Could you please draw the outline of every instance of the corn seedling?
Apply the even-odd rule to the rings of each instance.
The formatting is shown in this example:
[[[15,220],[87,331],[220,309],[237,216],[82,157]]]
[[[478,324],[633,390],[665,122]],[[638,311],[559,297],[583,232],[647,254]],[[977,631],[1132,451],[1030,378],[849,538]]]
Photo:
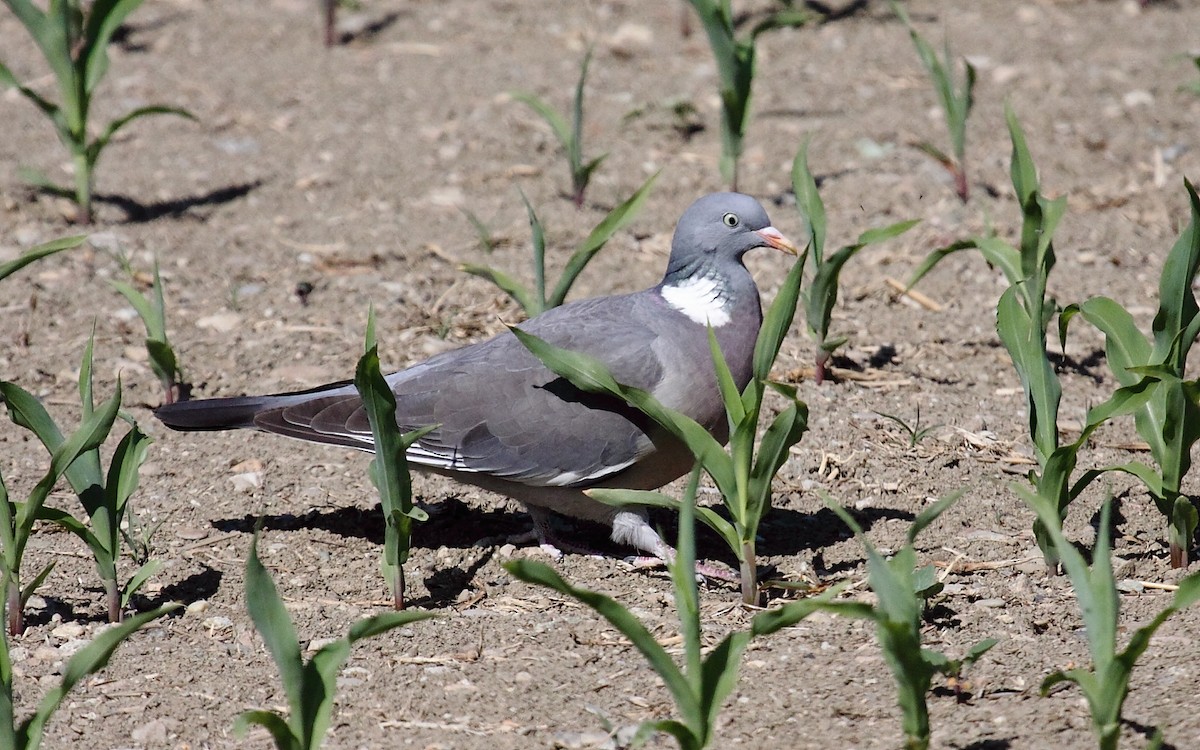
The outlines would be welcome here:
[[[164,390],[164,403],[170,404],[187,397],[192,385],[186,383],[176,355],[167,336],[165,303],[157,259],[154,265],[153,279],[148,297],[137,290],[132,283],[124,281],[110,281],[111,285],[125,298],[134,309],[144,325],[147,334],[145,343],[151,368]],[[123,262],[131,279],[135,279],[135,273]]]
[[[718,72],[721,107],[720,129],[722,141],[720,168],[722,177],[734,191],[738,191],[738,170],[751,110],[751,95],[756,63],[756,47],[758,35],[770,29],[803,26],[817,19],[816,15],[800,10],[787,8],[776,11],[754,25],[746,35],[738,35],[730,0],[689,0],[705,30]]]
[[[649,722],[640,728],[634,744],[656,730],[670,734],[682,750],[700,750],[712,742],[717,718],[723,702],[736,685],[741,658],[753,638],[770,634],[799,622],[837,594],[835,589],[813,599],[796,601],[758,614],[753,618],[749,630],[732,632],[704,656],[697,587],[694,532],[696,507],[695,499],[701,472],[698,464],[691,476],[683,501],[678,504],[680,515],[677,555],[670,567],[684,650],[684,661],[682,669],[639,619],[611,597],[571,585],[548,566],[527,559],[506,563],[505,567],[520,580],[552,589],[575,599],[594,610],[625,636],[660,677],[674,699],[679,718]]]
[[[113,35],[129,15],[140,6],[142,0],[98,0],[89,4],[75,0],[50,0],[47,10],[42,10],[31,0],[3,0],[36,43],[56,79],[60,101],[55,103],[20,82],[8,67],[0,62],[0,84],[14,87],[43,112],[53,125],[60,140],[72,155],[74,170],[74,188],[66,188],[53,184],[43,175],[30,171],[26,175],[38,188],[74,199],[78,209],[77,220],[84,224],[91,223],[94,174],[99,157],[117,132],[132,121],[146,116],[169,114],[195,119],[187,110],[159,105],[139,107],[108,123],[95,138],[89,138],[88,121],[93,94],[108,70],[109,61],[107,48]]]
[[[1149,377],[1149,397],[1134,414],[1137,433],[1149,444],[1156,469],[1138,461],[1111,468],[1135,475],[1146,485],[1156,505],[1168,521],[1171,567],[1187,567],[1199,516],[1193,498],[1181,492],[1184,478],[1191,468],[1191,450],[1200,438],[1200,380],[1185,380],[1188,354],[1200,331],[1200,309],[1192,289],[1200,264],[1200,201],[1191,183],[1185,183],[1190,201],[1191,220],[1168,254],[1160,276],[1158,306],[1149,337],[1141,333],[1129,312],[1109,297],[1096,297],[1064,309],[1060,319],[1060,338],[1065,339],[1070,319],[1077,313],[1105,335],[1107,365],[1121,386],[1131,387]]]
[[[0,392],[15,423],[34,429],[36,425],[55,434],[57,439],[47,445],[51,452],[49,468],[30,493],[24,502],[14,502],[9,499],[6,487],[0,479],[0,534],[2,538],[6,588],[7,631],[16,636],[24,631],[23,609],[28,599],[53,568],[53,563],[45,567],[26,585],[22,586],[21,572],[23,555],[36,521],[44,519],[50,509],[43,507],[46,499],[60,478],[78,464],[81,457],[90,457],[109,435],[120,406],[119,393],[103,405],[101,409],[86,415],[80,427],[68,438],[64,439],[39,403],[28,393],[11,383],[0,381]]]
[[[88,238],[85,234],[51,241],[32,248],[13,260],[0,264],[0,281],[29,265],[41,259],[65,250],[77,247]]]
[[[1128,693],[1131,674],[1136,662],[1146,650],[1154,633],[1172,615],[1200,600],[1200,574],[1193,574],[1181,580],[1169,605],[1160,611],[1145,625],[1133,631],[1125,648],[1117,652],[1120,601],[1112,566],[1110,541],[1111,527],[1111,499],[1106,499],[1101,511],[1100,521],[1090,569],[1079,550],[1065,538],[1057,522],[1057,510],[1052,499],[1025,493],[1025,500],[1042,520],[1070,580],[1083,618],[1092,662],[1091,669],[1076,668],[1052,673],[1042,683],[1041,690],[1044,696],[1056,683],[1074,682],[1083,693],[1091,714],[1093,728],[1102,750],[1116,750],[1120,736],[1122,708]]]
[[[742,599],[748,604],[758,603],[756,540],[760,522],[771,506],[772,480],[789,456],[789,449],[800,440],[807,428],[808,409],[792,386],[769,381],[770,371],[795,314],[805,259],[798,257],[766,314],[754,349],[752,378],[740,394],[710,328],[710,349],[729,424],[729,448],[728,452],[701,424],[662,404],[645,391],[618,383],[602,363],[585,355],[560,349],[514,327],[513,332],[547,367],[582,390],[607,394],[623,400],[658,422],[689,449],[716,484],[730,517],[728,521],[707,507],[695,510],[698,517],[724,539],[739,560]],[[680,510],[680,503],[658,492],[593,489],[586,494],[609,504],[665,507]],[[782,396],[786,403],[756,443],[764,397],[768,387]]]
[[[592,48],[588,47],[580,67],[580,75],[575,88],[570,123],[546,102],[530,92],[518,91],[510,92],[513,98],[534,110],[551,128],[566,154],[571,180],[571,198],[577,208],[582,207],[585,193],[593,172],[606,159],[607,153],[584,162],[582,137],[584,113],[583,109],[585,84],[592,56]]]
[[[973,91],[976,80],[976,71],[970,62],[964,59],[965,72],[961,87],[957,84],[955,72],[956,65],[950,49],[948,37],[945,41],[943,57],[939,58],[933,47],[917,32],[907,13],[895,0],[891,0],[891,8],[907,28],[920,59],[932,83],[944,116],[950,136],[952,155],[947,154],[927,141],[920,142],[917,147],[940,163],[954,179],[956,193],[962,202],[966,203],[969,198],[969,187],[965,162],[965,143],[966,125],[973,103]]]
[[[1181,85],[1180,89],[1191,93],[1200,96],[1200,77],[1190,81],[1185,84]],[[1188,58],[1198,73],[1200,73],[1200,56],[1188,56]]]
[[[467,219],[475,232],[481,250],[486,254],[492,253],[501,242],[494,234],[489,226],[472,211],[466,208],[460,208],[461,211]]]
[[[847,338],[843,336],[829,337],[833,310],[837,303],[840,274],[846,263],[865,247],[899,236],[917,224],[917,219],[863,232],[854,244],[845,246],[826,258],[824,251],[826,232],[826,216],[823,202],[807,163],[808,142],[804,142],[793,161],[792,179],[798,207],[809,229],[809,252],[806,260],[811,269],[811,279],[802,296],[805,310],[807,331],[817,345],[814,368],[814,379],[818,385],[823,383],[828,373],[829,361],[834,351],[846,343]]]
[[[918,404],[914,419],[911,424],[899,416],[876,411],[874,413],[899,425],[908,437],[909,449],[914,448],[935,430],[944,425],[938,424],[922,427],[921,423],[920,408]]]
[[[43,506],[44,494],[18,508],[15,527],[23,530],[14,537],[14,552],[18,558],[34,519],[50,521],[77,535],[90,548],[105,589],[109,622],[120,622],[132,596],[162,565],[159,560],[150,560],[141,565],[123,585],[118,584],[118,567],[124,536],[122,529],[130,497],[137,489],[140,469],[151,441],[128,416],[121,415],[130,425],[130,429],[118,443],[106,473],[102,469],[99,447],[112,430],[121,404],[121,387],[119,379],[115,394],[97,409],[93,398],[92,377],[92,343],[89,339],[81,365],[79,383],[82,411],[82,426],[66,441],[57,424],[36,398],[11,382],[0,382],[0,390],[14,422],[32,432],[51,455],[51,471],[42,479],[47,493],[59,476],[65,476],[89,517],[87,525],[65,511]],[[15,581],[18,568],[9,559],[8,564]],[[10,618],[21,611],[10,606]],[[9,591],[10,602],[18,601],[12,597],[15,587]],[[41,494],[40,482],[34,494]]]
[[[245,571],[245,603],[250,616],[279,671],[290,709],[288,718],[266,709],[245,711],[236,720],[235,731],[243,735],[251,724],[262,726],[269,732],[279,750],[315,750],[321,746],[331,721],[339,671],[349,655],[351,646],[359,640],[381,634],[397,627],[435,616],[427,612],[386,612],[354,622],[345,637],[321,646],[307,663],[303,659],[295,628],[272,579],[257,556],[257,531],[252,541]]]
[[[826,504],[854,531],[867,552],[868,581],[879,602],[875,606],[859,602],[821,602],[822,609],[846,616],[871,620],[875,623],[877,638],[896,684],[906,750],[925,750],[929,745],[931,734],[926,697],[935,675],[940,674],[957,679],[963,670],[994,646],[997,640],[988,638],[972,646],[961,659],[953,659],[921,646],[921,625],[926,599],[940,590],[931,565],[918,570],[914,544],[916,536],[961,496],[961,491],[942,498],[922,511],[909,528],[904,546],[890,558],[885,558],[866,538],[861,527],[845,509],[826,496]]]
[[[392,594],[395,610],[402,610],[405,606],[405,579],[403,565],[407,560],[410,550],[412,523],[428,520],[426,512],[412,504],[412,483],[405,452],[415,441],[435,427],[431,426],[401,434],[396,421],[396,397],[381,372],[377,346],[375,340],[375,320],[373,310],[369,313],[364,356],[358,362],[354,383],[364,404],[374,441],[376,457],[370,462],[369,475],[379,492],[385,523],[385,542],[381,562],[381,570]]]
[[[503,272],[486,266],[471,264],[461,264],[458,270],[489,280],[516,301],[530,318],[546,310],[563,304],[578,276],[615,233],[630,223],[643,206],[657,177],[657,173],[647,180],[631,197],[608,214],[591,232],[570,257],[551,293],[547,297],[545,271],[545,239],[543,227],[528,199],[522,194],[531,228],[532,237],[534,282],[533,289],[526,288],[514,278]]]
[[[1072,498],[1070,480],[1076,457],[1073,447],[1060,454],[1057,421],[1062,386],[1047,353],[1047,330],[1058,309],[1056,301],[1047,295],[1048,277],[1056,262],[1052,239],[1066,206],[1065,196],[1052,200],[1041,194],[1037,173],[1022,130],[1014,112],[1006,107],[1006,117],[1012,143],[1011,178],[1023,218],[1019,247],[1014,247],[993,236],[968,239],[934,251],[915,270],[909,282],[910,288],[949,254],[965,250],[978,250],[989,264],[1002,270],[1010,285],[1000,298],[997,308],[997,332],[1011,359],[1022,384],[1028,417],[1028,428],[1040,469],[1030,472],[1030,479],[1038,494],[1057,497],[1060,520]],[[1055,551],[1038,519],[1034,526],[1035,536],[1049,566],[1056,567]]]
[[[7,637],[0,628],[0,747],[16,750],[35,750],[40,747],[45,726],[70,692],[79,682],[103,669],[116,649],[134,633],[150,622],[178,609],[179,604],[171,603],[152,611],[133,616],[123,623],[104,630],[68,660],[62,670],[60,682],[48,691],[31,714],[18,724],[14,709],[14,676]],[[11,585],[6,576],[6,586]]]

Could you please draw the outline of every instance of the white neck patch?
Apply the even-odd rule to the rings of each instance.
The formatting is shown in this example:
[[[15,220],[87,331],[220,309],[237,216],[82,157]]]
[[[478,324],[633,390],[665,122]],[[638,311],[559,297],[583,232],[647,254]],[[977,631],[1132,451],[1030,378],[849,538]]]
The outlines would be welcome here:
[[[730,322],[731,317],[728,307],[728,301],[722,293],[722,289],[714,279],[702,276],[690,278],[677,284],[665,285],[660,293],[671,307],[681,312],[693,321],[702,325],[710,325],[715,328],[720,327]]]

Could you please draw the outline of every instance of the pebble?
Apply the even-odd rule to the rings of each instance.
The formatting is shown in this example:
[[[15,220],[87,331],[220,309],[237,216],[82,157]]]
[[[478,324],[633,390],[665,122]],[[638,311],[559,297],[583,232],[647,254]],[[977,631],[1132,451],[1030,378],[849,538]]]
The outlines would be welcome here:
[[[326,638],[317,638],[310,641],[306,650],[307,652],[312,653],[316,652],[325,647],[338,641],[340,639],[328,637]]]
[[[209,603],[206,599],[200,599],[188,604],[185,610],[186,614],[197,615],[203,613],[208,609]]]
[[[246,472],[229,477],[235,491],[244,493],[261,487],[263,482],[263,476],[261,472]]]
[[[975,602],[977,606],[988,608],[1001,608],[1007,606],[1007,602],[1001,598],[989,598],[987,599],[982,599]]]
[[[196,320],[196,326],[203,328],[209,328],[219,332],[230,332],[238,328],[241,324],[241,316],[235,313],[219,313],[202,317]]]
[[[72,640],[77,639],[86,632],[85,628],[80,624],[75,622],[66,622],[56,627],[51,631],[51,635],[62,640]]]
[[[162,719],[155,719],[133,730],[131,736],[134,741],[146,745],[159,746],[167,744],[168,739],[168,727],[166,722]]]
[[[214,631],[232,628],[233,623],[230,618],[222,616],[213,616],[205,619],[202,623],[202,626],[210,631],[210,635]]]

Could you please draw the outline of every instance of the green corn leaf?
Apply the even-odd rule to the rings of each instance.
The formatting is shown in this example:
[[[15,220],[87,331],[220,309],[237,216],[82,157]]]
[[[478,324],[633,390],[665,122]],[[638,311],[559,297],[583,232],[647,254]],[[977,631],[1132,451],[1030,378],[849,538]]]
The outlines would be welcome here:
[[[659,507],[679,512],[680,502],[658,492],[637,490],[600,488],[586,489],[584,494],[603,503],[617,507],[639,506],[644,507]],[[740,543],[740,538],[734,526],[710,508],[697,506],[695,510],[696,517],[719,535],[735,550]]]
[[[172,603],[149,612],[138,614],[101,632],[89,644],[73,655],[64,667],[60,683],[49,691],[39,704],[33,715],[23,722],[18,732],[18,747],[37,747],[41,741],[45,725],[67,695],[80,681],[104,668],[117,648],[134,633],[150,622],[178,609],[180,605]]]
[[[705,676],[703,670],[705,666],[701,651],[701,627],[696,576],[695,519],[696,497],[703,467],[697,462],[690,473],[686,490],[680,504],[679,528],[675,558],[669,564],[685,656],[683,674],[689,685],[689,692],[698,699],[698,708],[706,720],[701,726],[697,724],[694,717],[685,714],[685,719],[705,741],[708,735],[702,727],[712,727],[711,722],[707,719],[708,707],[704,701]]]
[[[1192,288],[1200,262],[1200,232],[1196,229],[1200,216],[1200,200],[1190,182],[1184,181],[1188,193],[1191,216],[1189,223],[1169,252],[1160,277],[1159,292],[1159,307],[1152,324],[1155,343],[1153,357],[1155,362],[1165,362],[1174,349],[1173,363],[1181,376],[1192,340],[1181,341],[1182,346],[1176,346],[1176,339],[1183,330],[1191,327],[1200,312]]]
[[[793,8],[786,8],[776,10],[753,26],[750,32],[750,37],[753,41],[761,34],[775,29],[798,28],[817,22],[821,17],[816,14]]]
[[[807,224],[810,239],[809,246],[813,262],[819,267],[823,259],[827,220],[824,205],[814,178],[809,169],[807,153],[810,139],[806,138],[802,143],[793,161],[792,174],[792,184],[798,207]]]
[[[531,92],[519,91],[510,91],[510,96],[534,110],[551,128],[555,136],[563,148],[569,150],[569,145],[572,139],[572,128],[561,115],[548,104]]]
[[[505,563],[504,567],[519,580],[552,589],[576,599],[597,612],[626,637],[643,656],[668,688],[685,718],[684,723],[695,727],[702,719],[697,697],[693,694],[691,685],[667,652],[663,649],[640,621],[613,599],[605,595],[574,587],[565,581],[549,566],[529,560],[516,560]]]
[[[716,373],[718,386],[726,411],[732,432],[746,417],[746,408],[742,396],[738,389],[716,337],[714,329],[709,325],[707,330],[710,353]]]
[[[159,327],[160,312],[155,310],[150,300],[128,282],[117,280],[110,280],[110,285],[123,296],[134,309],[149,333],[152,329]]]
[[[951,506],[960,499],[965,492],[964,488],[943,496],[922,510],[916,517],[910,526],[906,536],[906,541],[908,545],[914,544],[918,534],[926,528]]]
[[[192,113],[182,108],[158,105],[153,105],[137,108],[110,122],[98,136],[88,144],[85,153],[90,164],[94,165],[103,151],[118,131],[135,120],[154,115],[169,115],[178,116],[193,121],[199,121]]]
[[[73,534],[87,545],[95,558],[99,560],[108,557],[105,542],[100,539],[87,524],[79,520],[69,513],[59,509],[44,506],[36,509],[35,519],[49,522],[68,532]]]
[[[259,559],[257,551],[258,535],[256,531],[251,543],[245,571],[245,601],[248,612],[267,649],[275,663],[288,696],[292,716],[300,716],[303,708],[300,693],[305,683],[305,673],[299,644],[293,624],[278,593],[274,581]]]
[[[111,460],[107,479],[105,486],[108,497],[107,505],[119,517],[123,515],[128,500],[137,489],[140,469],[146,459],[148,448],[154,440],[142,432],[135,423],[119,443]]]
[[[1005,108],[1005,115],[1012,143],[1011,178],[1019,204],[1023,209],[1032,202],[1039,188],[1036,169],[1027,145],[1024,133],[1012,107],[1006,103]]]
[[[43,583],[55,567],[55,563],[51,562],[45,566],[26,584],[22,588],[19,597],[19,606],[23,609],[30,598]]]
[[[764,316],[756,342],[752,360],[752,368],[755,380],[764,381],[769,378],[771,370],[793,321],[801,292],[801,285],[808,249],[797,258]]]
[[[565,378],[574,386],[588,392],[608,394],[624,400],[641,410],[687,445],[727,497],[735,484],[731,459],[718,442],[699,424],[685,415],[664,406],[648,392],[619,384],[603,364],[591,356],[556,347],[516,327],[509,327],[515,336],[555,374]]]
[[[817,345],[822,348],[829,329],[833,310],[837,302],[840,273],[846,262],[865,247],[862,243],[843,247],[818,264],[808,292],[806,303],[806,320],[809,331],[816,341]]]
[[[1121,306],[1110,298],[1101,296],[1092,298],[1083,303],[1070,305],[1060,314],[1059,329],[1060,339],[1065,343],[1069,322],[1076,314],[1081,315],[1105,336],[1106,359],[1113,374],[1122,385],[1128,386],[1137,381],[1139,376],[1128,368],[1150,363],[1152,346],[1138,329],[1131,315]]]
[[[614,234],[629,224],[641,210],[661,172],[657,172],[642,184],[632,196],[611,211],[589,234],[570,257],[552,293],[545,303],[548,308],[561,305],[565,300],[577,277]]]
[[[303,721],[303,731],[299,733],[309,738],[307,746],[317,748],[330,727],[338,674],[349,655],[352,646],[360,640],[378,635],[404,625],[434,617],[433,612],[407,611],[403,612],[386,612],[357,621],[351,627],[346,637],[325,645],[315,653],[305,670],[306,687],[302,698],[304,707],[299,717],[293,717],[293,726],[299,721]]]
[[[369,474],[379,493],[386,524],[384,550],[381,559],[381,567],[393,593],[396,609],[403,609],[405,588],[403,566],[409,557],[412,522],[426,520],[428,514],[411,504],[412,485],[406,457],[406,450],[422,436],[436,428],[435,424],[402,435],[396,420],[396,398],[381,371],[377,348],[372,347],[359,359],[354,384],[363,402],[372,432],[376,456],[369,466]],[[374,339],[374,309],[368,315],[368,342]]]
[[[45,173],[39,170],[27,167],[18,167],[18,177],[29,185],[44,193],[72,200],[76,197],[74,189],[54,183]],[[66,138],[70,135],[60,134],[60,138]]]
[[[1040,459],[1044,462],[1058,446],[1057,428],[1056,423],[1061,393],[1060,383],[1045,350],[1044,329],[1037,325],[1019,297],[1020,285],[1010,287],[1001,296],[997,309],[997,331],[1002,342],[1008,351],[1023,387],[1028,413],[1029,431]]]
[[[922,222],[919,218],[895,223],[890,225],[866,230],[860,235],[855,244],[865,246],[882,242],[900,236]]]
[[[164,563],[160,560],[149,560],[138,568],[122,588],[121,592],[120,605],[123,610],[128,607],[132,598],[146,582],[163,568]]]
[[[985,237],[958,241],[928,254],[910,276],[906,288],[912,288],[947,256],[965,250],[978,250],[988,264],[1001,269],[1010,284],[1014,284],[1021,280],[1021,260],[1019,251],[995,237]]]
[[[271,735],[277,750],[308,750],[300,738],[294,734],[288,724],[280,715],[268,710],[248,710],[238,715],[234,725],[234,733],[240,736],[244,736],[251,725],[257,725],[266,729]]]
[[[790,448],[800,441],[807,430],[808,406],[793,396],[788,406],[777,415],[763,434],[751,473],[750,492],[757,510],[764,510],[771,493],[771,484],[777,472],[786,462],[790,454]],[[758,517],[761,513],[753,513],[752,517]]]
[[[83,83],[83,89],[86,95],[90,95],[94,90],[107,71],[108,63],[107,49],[113,36],[128,16],[142,4],[143,0],[95,0],[88,14],[83,32],[84,46],[80,54],[86,74]]]
[[[515,279],[501,271],[481,265],[465,263],[459,265],[459,270],[466,273],[483,278],[491,282],[516,301],[527,314],[532,317],[538,314],[539,308],[538,302],[534,299],[523,285]]]
[[[530,296],[533,301],[533,307],[524,306],[528,315],[535,316],[547,309],[545,270],[545,240],[543,227],[532,205],[522,191],[518,190],[527,211],[527,216],[531,231],[534,284],[533,291]]]
[[[75,236],[62,238],[38,245],[11,261],[0,263],[0,281],[36,261],[63,251],[77,247],[87,239],[88,235],[79,235]]]
[[[573,187],[578,193],[585,187],[590,169],[586,170],[582,169],[582,144],[583,108],[585,83],[593,52],[593,48],[590,44],[581,63],[579,79],[575,88],[572,106],[572,124],[571,135],[568,142],[564,143],[568,153],[568,160],[572,175]]]

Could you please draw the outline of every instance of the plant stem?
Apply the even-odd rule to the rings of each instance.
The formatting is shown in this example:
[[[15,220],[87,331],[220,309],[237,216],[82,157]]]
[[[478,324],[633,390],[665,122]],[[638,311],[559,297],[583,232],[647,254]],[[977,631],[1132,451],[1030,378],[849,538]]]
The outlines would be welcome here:
[[[108,607],[108,617],[110,623],[120,623],[123,619],[123,612],[121,606],[121,593],[115,578],[105,578],[104,583],[105,590]]]
[[[8,634],[12,636],[21,635],[24,631],[23,611],[21,606],[20,583],[15,574],[10,572],[7,595],[7,606],[8,610],[7,625]]]
[[[73,156],[76,200],[78,207],[76,223],[87,225],[92,224],[92,179],[91,166],[85,153],[77,153]]]
[[[743,542],[740,566],[740,576],[742,599],[744,603],[753,605],[758,603],[757,573],[755,548],[753,541]]]
[[[962,203],[966,204],[969,199],[969,187],[965,164],[960,159],[953,170],[956,192]]]
[[[405,608],[405,601],[406,585],[405,574],[402,566],[396,566],[397,574],[394,581],[393,592],[393,602],[394,610],[402,612]]]

